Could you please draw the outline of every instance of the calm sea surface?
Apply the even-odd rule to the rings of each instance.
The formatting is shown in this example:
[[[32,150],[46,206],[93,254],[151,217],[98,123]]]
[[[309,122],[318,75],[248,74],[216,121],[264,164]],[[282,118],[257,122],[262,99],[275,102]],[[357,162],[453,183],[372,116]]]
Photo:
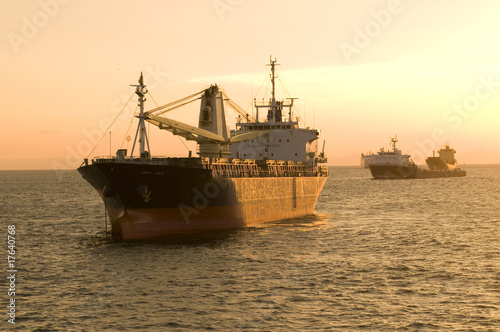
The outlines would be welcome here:
[[[500,166],[464,166],[469,174],[464,178],[406,180],[372,180],[368,169],[330,167],[331,174],[317,204],[316,215],[282,222],[263,227],[199,236],[173,238],[166,241],[122,243],[105,239],[104,206],[97,194],[75,171],[0,171],[0,203],[2,275],[1,281],[0,330],[14,327],[8,321],[7,225],[16,225],[15,329],[21,331],[203,331],[500,331]]]

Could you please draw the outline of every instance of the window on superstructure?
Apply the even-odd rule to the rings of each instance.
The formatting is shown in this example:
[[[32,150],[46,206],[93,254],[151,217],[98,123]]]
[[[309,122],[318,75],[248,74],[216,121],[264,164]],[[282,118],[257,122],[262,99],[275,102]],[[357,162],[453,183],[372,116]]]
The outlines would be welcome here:
[[[202,121],[210,121],[211,119],[211,113],[210,106],[207,106],[203,108],[202,113]]]

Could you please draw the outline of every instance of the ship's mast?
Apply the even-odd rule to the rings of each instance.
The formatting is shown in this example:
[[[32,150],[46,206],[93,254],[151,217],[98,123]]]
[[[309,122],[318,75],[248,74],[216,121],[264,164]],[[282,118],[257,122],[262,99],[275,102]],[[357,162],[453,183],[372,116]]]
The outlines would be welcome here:
[[[277,61],[277,59],[273,60],[270,56],[271,75],[272,89],[272,98],[271,105],[273,112],[273,123],[275,120],[276,107],[275,90],[275,80],[276,76],[275,71],[275,65]]]
[[[133,158],[133,154],[138,135],[139,137],[140,158],[148,160],[150,159],[150,152],[149,143],[145,126],[144,103],[146,101],[145,94],[148,92],[144,83],[142,71],[139,81],[139,85],[130,85],[137,87],[135,92],[139,97],[139,104],[138,104],[140,111],[138,116],[139,122],[131,154],[131,159]]]
[[[393,147],[393,151],[395,152],[397,151],[396,146],[397,141],[398,143],[397,135],[397,133],[394,138],[391,138],[391,140]]]
[[[272,87],[271,96],[271,101],[269,106],[270,108],[270,113],[268,116],[268,121],[270,122],[274,122],[276,121],[277,111],[277,105],[275,95],[275,81],[276,75],[275,68],[277,61],[277,59],[273,60],[271,56],[270,57],[270,62],[267,66],[271,66],[271,81]]]
[[[274,123],[283,121],[283,113],[284,108],[289,107],[289,115],[288,122],[292,123],[292,110],[294,99],[298,98],[286,98],[290,100],[290,103],[286,103],[283,101],[276,101],[276,78],[278,78],[276,71],[277,59],[273,60],[270,56],[270,63],[266,65],[271,66],[271,82],[272,86],[271,97],[268,103],[264,103],[258,104],[254,98],[254,106],[256,110],[256,118],[255,122],[259,124],[259,112],[260,108],[264,108],[268,110],[267,117],[267,122]],[[286,116],[285,119],[286,122]]]
[[[285,98],[291,101],[287,104],[284,100],[280,101],[276,101],[276,79],[278,76],[276,72],[276,65],[279,65],[275,57],[274,61],[270,56],[268,66],[271,66],[271,97],[268,103],[262,101],[262,103],[257,103],[257,99],[254,99],[254,105],[256,114],[255,117],[255,123],[259,123],[259,112],[261,108],[267,109],[267,122],[272,123],[279,122],[283,122],[283,118],[287,122],[286,117],[283,112],[286,107],[289,107],[288,114],[288,122],[290,125],[297,126],[299,122],[292,122],[292,113],[293,101],[298,98]]]

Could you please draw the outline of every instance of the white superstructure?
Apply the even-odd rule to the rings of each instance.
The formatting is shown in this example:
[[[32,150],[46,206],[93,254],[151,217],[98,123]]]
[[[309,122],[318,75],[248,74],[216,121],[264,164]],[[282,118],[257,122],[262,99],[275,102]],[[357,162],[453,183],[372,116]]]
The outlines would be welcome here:
[[[393,139],[391,137],[392,151],[386,151],[382,147],[377,154],[363,155],[362,153],[362,167],[364,161],[364,167],[368,168],[369,166],[374,165],[406,166],[413,165],[414,163],[411,159],[410,155],[403,154],[402,151],[396,148],[396,143],[398,142],[397,135]]]
[[[304,128],[300,128],[298,119],[293,117],[292,107],[295,98],[290,98],[286,101],[278,101],[275,96],[276,60],[270,60],[272,89],[271,97],[267,103],[259,103],[255,102],[256,114],[254,121],[250,121],[248,117],[241,119],[236,125],[236,130],[231,131],[231,135],[237,135],[253,131],[266,131],[268,133],[257,138],[230,144],[231,158],[280,160],[295,161],[317,162],[321,163],[326,161],[324,154],[324,146],[323,152],[318,155],[317,150],[317,140],[320,135],[320,131],[316,129]],[[247,120],[243,123],[241,120]]]

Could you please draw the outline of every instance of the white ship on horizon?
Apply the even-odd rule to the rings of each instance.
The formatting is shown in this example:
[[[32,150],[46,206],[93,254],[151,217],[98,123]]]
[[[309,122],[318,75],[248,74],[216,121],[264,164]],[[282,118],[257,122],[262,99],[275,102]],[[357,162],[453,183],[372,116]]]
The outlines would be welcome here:
[[[371,165],[378,165],[382,164],[385,165],[406,166],[411,163],[410,159],[410,155],[406,155],[402,153],[402,151],[396,148],[396,144],[398,141],[396,134],[395,137],[390,140],[392,146],[392,150],[386,150],[383,146],[376,154],[370,152],[366,155],[362,153],[361,156],[361,167],[366,168],[370,168]]]

